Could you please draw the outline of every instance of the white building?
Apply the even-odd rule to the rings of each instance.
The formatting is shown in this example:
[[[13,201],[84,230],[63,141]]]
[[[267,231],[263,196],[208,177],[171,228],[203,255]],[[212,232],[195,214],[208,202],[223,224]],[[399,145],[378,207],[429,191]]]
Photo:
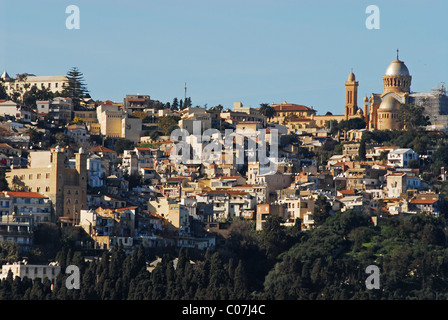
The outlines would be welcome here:
[[[37,114],[31,108],[24,106],[12,101],[5,101],[1,103],[0,104],[0,116],[11,118],[18,120],[21,120],[25,122],[29,122],[36,121],[37,119]]]
[[[66,133],[68,137],[72,138],[75,142],[80,143],[87,142],[87,139],[88,141],[90,134],[89,136],[88,131],[85,125],[78,124],[75,124],[67,126],[67,130]]]
[[[409,161],[414,160],[418,160],[418,154],[411,149],[409,148],[397,148],[397,149],[390,151],[387,156],[388,160],[388,165],[391,166],[405,168],[409,166]]]
[[[5,88],[8,95],[11,96],[15,92],[20,92],[22,95],[32,87],[34,86],[39,90],[48,88],[52,93],[61,92],[66,87],[68,86],[68,78],[65,76],[41,76],[29,75],[20,80],[9,78],[5,80]]]
[[[18,277],[22,279],[26,277],[34,280],[38,278],[42,280],[45,278],[47,278],[54,283],[61,270],[61,268],[57,263],[53,263],[48,265],[30,265],[26,263],[20,262],[15,262],[17,263],[3,265],[1,271],[0,275],[0,279],[6,279],[10,270],[13,274],[13,278]]]

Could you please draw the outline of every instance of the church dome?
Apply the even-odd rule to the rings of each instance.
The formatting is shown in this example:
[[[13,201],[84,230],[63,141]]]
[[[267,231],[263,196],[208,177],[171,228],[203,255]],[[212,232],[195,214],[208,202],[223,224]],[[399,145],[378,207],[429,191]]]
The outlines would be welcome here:
[[[394,97],[390,96],[386,96],[382,101],[379,107],[378,111],[381,112],[388,112],[397,111],[399,108],[400,104]]]
[[[388,76],[409,76],[410,74],[408,69],[404,62],[397,59],[397,60],[391,62],[387,69],[386,70],[385,75]]]

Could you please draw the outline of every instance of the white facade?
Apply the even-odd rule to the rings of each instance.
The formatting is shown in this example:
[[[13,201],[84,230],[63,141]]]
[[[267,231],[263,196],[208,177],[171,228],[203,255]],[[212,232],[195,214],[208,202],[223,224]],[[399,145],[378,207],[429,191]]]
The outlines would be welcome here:
[[[10,80],[5,82],[5,88],[8,95],[11,95],[15,92],[19,92],[24,93],[34,86],[39,90],[48,88],[52,93],[61,92],[68,84],[68,78],[65,76],[36,76],[28,76],[21,81],[17,80],[13,81]]]
[[[37,117],[37,115],[32,109],[25,106],[20,105],[12,101],[7,101],[0,103],[0,116],[9,117],[26,122],[36,121]]]
[[[3,265],[1,271],[0,275],[0,279],[6,279],[10,270],[11,270],[13,274],[13,278],[18,277],[22,279],[25,277],[32,279],[40,278],[41,279],[48,278],[51,282],[55,281],[61,270],[60,266],[56,264],[44,265],[30,265],[25,263],[19,262],[15,262],[17,263]]]
[[[398,148],[388,153],[388,165],[392,166],[397,167],[407,168],[409,165],[409,161],[418,159],[418,154],[411,149],[409,148]]]

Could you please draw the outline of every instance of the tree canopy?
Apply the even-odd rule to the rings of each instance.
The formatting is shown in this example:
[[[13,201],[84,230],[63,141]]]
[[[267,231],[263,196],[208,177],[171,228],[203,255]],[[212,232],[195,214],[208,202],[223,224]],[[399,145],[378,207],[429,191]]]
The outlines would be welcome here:
[[[84,76],[77,67],[73,67],[67,72],[66,76],[68,80],[68,84],[63,90],[61,94],[65,97],[71,98],[75,107],[79,107],[81,101],[89,92],[86,85],[84,80]]]

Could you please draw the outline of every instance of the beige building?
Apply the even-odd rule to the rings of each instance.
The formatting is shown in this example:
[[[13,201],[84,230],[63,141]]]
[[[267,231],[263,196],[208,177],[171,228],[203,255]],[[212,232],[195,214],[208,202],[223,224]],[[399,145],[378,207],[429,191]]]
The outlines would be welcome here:
[[[86,125],[90,125],[96,123],[98,123],[97,114],[96,110],[91,110],[79,111],[75,110],[74,112],[73,110],[73,118],[80,118]]]
[[[398,173],[389,173],[385,175],[386,177],[386,182],[387,180],[386,187],[387,197],[390,198],[400,198],[402,194],[406,193],[407,187],[407,177],[406,173],[400,173],[396,172]]]
[[[285,101],[281,104],[272,104],[271,107],[273,107],[275,111],[274,117],[272,117],[271,122],[272,122],[284,125],[291,119],[300,118],[310,118],[316,115],[316,111],[311,107],[307,107],[303,105],[290,104]]]
[[[71,224],[76,224],[79,220],[79,214],[81,210],[86,208],[87,176],[87,155],[82,148],[75,155],[75,168],[70,168],[68,158],[65,150],[58,147],[47,151],[35,151],[30,153],[30,164],[28,168],[14,169],[6,173],[6,179],[9,185],[12,189],[36,192],[48,197],[52,202],[53,206],[53,216],[54,220]]]
[[[282,201],[286,207],[286,217],[292,225],[296,219],[301,219],[302,223],[302,227],[307,229],[311,227],[314,223],[313,215],[314,211],[314,205],[315,199],[311,195],[307,196],[303,196],[291,198],[286,198]]]
[[[208,113],[205,108],[197,107],[191,107],[182,110],[181,113],[182,114],[181,119],[179,122],[179,127],[189,132],[189,134],[195,134],[194,129],[198,130],[198,133],[202,134],[204,131],[212,128],[212,115]]]
[[[263,228],[264,223],[265,223],[269,216],[274,215],[281,216],[279,217],[284,217],[285,213],[285,207],[281,204],[257,204],[256,211],[256,230],[262,230]]]
[[[168,227],[177,229],[188,228],[190,224],[189,223],[189,214],[186,206],[173,199],[169,199],[168,197],[160,197],[156,200],[152,200],[148,202],[148,212],[155,213],[161,216],[169,223]]]
[[[15,79],[9,78],[5,79],[5,87],[7,94],[11,96],[15,92],[20,92],[22,96],[27,91],[35,85],[37,89],[47,89],[54,93],[58,92],[62,92],[63,89],[68,86],[68,78],[65,76],[41,76],[29,75],[21,79]]]
[[[248,107],[244,107],[241,102],[234,102],[232,111],[228,110],[220,113],[220,119],[229,123],[233,125],[240,122],[257,122],[264,126],[266,125],[266,117],[259,112],[259,110],[252,108]]]
[[[136,118],[130,118],[127,113],[122,110],[119,105],[113,104],[111,105],[107,104],[103,104],[97,107],[97,117],[101,130],[101,134],[106,137],[117,138],[122,138],[130,140],[135,142],[139,142],[142,128],[142,119]]]

